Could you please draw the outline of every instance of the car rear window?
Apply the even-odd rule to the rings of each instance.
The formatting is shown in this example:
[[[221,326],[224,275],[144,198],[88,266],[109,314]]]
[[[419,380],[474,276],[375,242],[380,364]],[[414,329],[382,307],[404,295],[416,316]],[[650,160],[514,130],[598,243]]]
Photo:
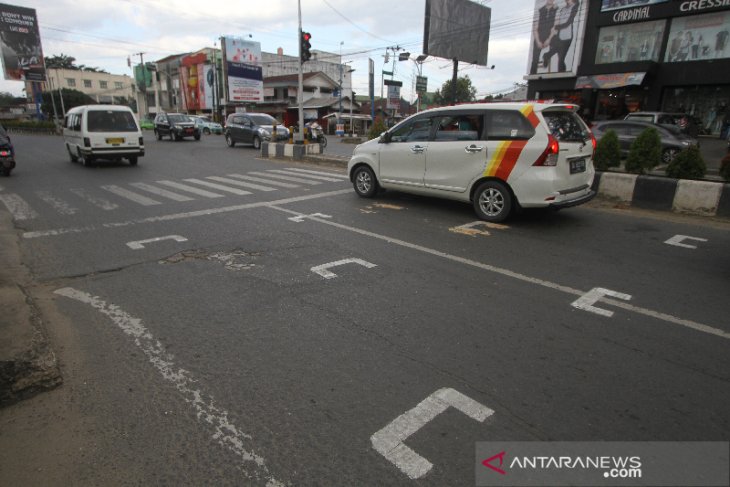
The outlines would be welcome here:
[[[131,112],[107,110],[108,111],[93,110],[88,111],[88,118],[87,125],[89,132],[136,132],[138,129],[135,119]]]
[[[626,120],[639,121],[654,123],[654,116],[652,115],[635,115],[629,114],[626,118],[628,119]]]
[[[267,115],[252,115],[250,118],[253,120],[254,124],[259,125],[272,125],[277,122],[275,121],[277,120],[272,117]]]
[[[588,128],[576,113],[568,110],[545,110],[542,113],[547,123],[551,133],[558,141],[569,142],[583,142],[590,137]]]
[[[169,114],[168,119],[170,123],[183,123],[190,122],[192,121],[189,116],[178,114],[176,115],[170,115]]]
[[[521,112],[514,110],[490,110],[485,113],[486,125],[486,135],[488,140],[528,140],[534,136],[535,132],[533,127]]]

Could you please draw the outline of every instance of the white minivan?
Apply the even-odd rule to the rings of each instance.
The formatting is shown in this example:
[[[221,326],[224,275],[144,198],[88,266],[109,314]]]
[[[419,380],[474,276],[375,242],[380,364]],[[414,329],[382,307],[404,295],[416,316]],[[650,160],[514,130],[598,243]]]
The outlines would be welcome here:
[[[66,149],[72,162],[80,161],[87,166],[97,159],[102,159],[118,161],[125,157],[131,165],[137,165],[139,157],[144,156],[144,144],[141,130],[133,112],[129,107],[118,105],[85,105],[70,109],[65,115],[63,132]]]
[[[379,189],[389,189],[470,202],[481,219],[492,222],[504,221],[515,208],[544,207],[563,208],[583,204],[596,196],[592,186],[594,177],[593,158],[596,142],[589,128],[578,115],[576,106],[551,103],[491,103],[487,104],[467,104],[426,110],[406,119],[380,136],[356,147],[348,164],[348,173],[358,196],[369,198],[375,196]]]

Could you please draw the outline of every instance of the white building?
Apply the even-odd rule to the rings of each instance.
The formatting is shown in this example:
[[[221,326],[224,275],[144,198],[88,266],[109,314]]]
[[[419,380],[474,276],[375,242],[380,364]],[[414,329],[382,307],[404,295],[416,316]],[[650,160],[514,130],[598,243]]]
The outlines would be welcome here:
[[[134,82],[130,76],[79,70],[54,68],[46,68],[47,81],[41,83],[43,91],[63,89],[72,89],[77,90],[93,98],[97,103],[108,104],[119,104],[134,99]],[[32,93],[30,82],[26,82],[26,93]]]

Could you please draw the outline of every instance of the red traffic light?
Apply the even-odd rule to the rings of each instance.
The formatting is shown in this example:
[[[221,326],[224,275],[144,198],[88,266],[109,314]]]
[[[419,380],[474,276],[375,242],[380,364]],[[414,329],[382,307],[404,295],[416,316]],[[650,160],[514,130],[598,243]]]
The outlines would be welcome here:
[[[312,37],[310,33],[306,32],[303,32],[302,35],[302,39],[305,41],[309,41],[311,38]]]

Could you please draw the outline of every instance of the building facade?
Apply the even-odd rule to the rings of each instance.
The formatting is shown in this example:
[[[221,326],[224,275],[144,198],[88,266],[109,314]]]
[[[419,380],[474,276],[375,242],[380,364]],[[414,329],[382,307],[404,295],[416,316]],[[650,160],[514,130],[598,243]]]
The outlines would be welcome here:
[[[46,68],[47,81],[41,83],[43,91],[63,89],[72,89],[77,90],[89,96],[101,104],[119,104],[126,103],[135,98],[134,81],[130,76],[79,70],[52,68]],[[26,82],[26,93],[33,92],[30,82]]]
[[[706,134],[719,135],[725,118],[730,112],[730,24],[730,0],[621,0],[538,0],[536,4],[532,48],[528,65],[528,98],[564,100],[581,105],[582,115],[590,119],[608,119],[623,118],[627,113],[639,110],[682,112],[694,116]],[[567,32],[566,22],[569,18],[567,6],[578,5],[571,32]],[[573,66],[568,66],[571,51],[565,56],[568,39],[572,41]],[[544,23],[551,24],[565,29],[546,29]]]

